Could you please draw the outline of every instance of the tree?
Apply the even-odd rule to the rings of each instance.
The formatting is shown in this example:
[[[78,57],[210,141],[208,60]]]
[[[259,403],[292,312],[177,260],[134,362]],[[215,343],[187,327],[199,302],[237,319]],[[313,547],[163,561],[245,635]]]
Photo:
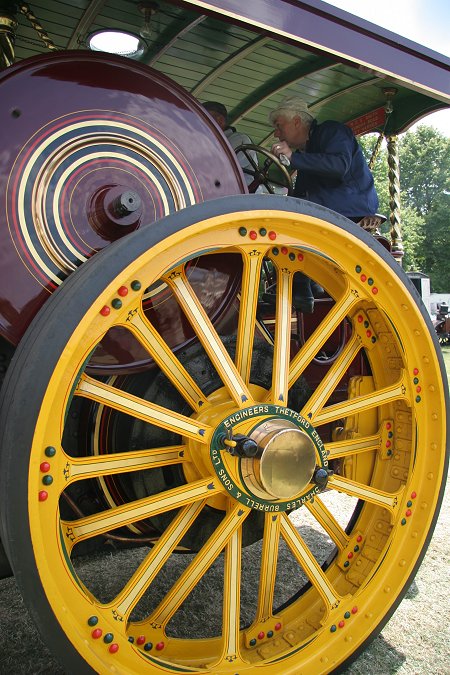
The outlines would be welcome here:
[[[450,291],[449,261],[450,255],[449,199],[450,187],[450,140],[434,128],[421,124],[415,131],[407,132],[400,137],[399,143],[402,233],[405,252],[402,266],[407,270],[419,270],[430,276],[433,290],[443,292]],[[372,171],[380,202],[379,212],[389,216],[390,209],[389,202],[387,151],[384,144],[381,149]],[[373,133],[358,139],[368,161],[371,157],[377,138]],[[389,221],[382,226],[383,233],[389,233]]]
[[[430,276],[433,291],[446,292],[450,290],[449,257],[450,250],[449,221],[450,163],[450,140],[433,127],[419,125],[416,131],[405,133],[400,140],[400,177],[402,201],[422,218],[417,224],[422,245],[412,246],[416,268]]]
[[[450,189],[450,140],[433,127],[423,125],[419,125],[416,131],[405,133],[400,139],[399,158],[400,156],[401,187],[403,198],[407,204],[413,207],[420,213],[425,216],[431,211],[435,198]]]
[[[389,194],[388,173],[387,152],[384,142],[373,164],[372,171],[379,200],[379,212],[389,217]],[[378,134],[369,134],[358,139],[364,155],[369,163],[374,149],[378,140]]]
[[[450,196],[449,192],[444,192],[434,198],[432,207],[425,219],[425,229],[426,235],[424,243],[424,263],[423,268],[426,269],[431,279],[433,292],[449,292],[450,288],[450,228],[449,224]]]
[[[424,244],[426,236],[424,230],[425,221],[423,217],[412,207],[403,203],[401,211],[402,237],[404,251],[404,255],[402,263],[403,268],[408,271],[424,271],[426,268],[424,254],[425,249]]]

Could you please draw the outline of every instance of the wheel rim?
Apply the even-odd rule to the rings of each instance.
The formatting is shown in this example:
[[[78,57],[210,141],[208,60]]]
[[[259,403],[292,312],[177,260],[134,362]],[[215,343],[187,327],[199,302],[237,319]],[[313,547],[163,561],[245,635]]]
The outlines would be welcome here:
[[[25,597],[39,614],[39,626],[64,662],[65,634],[82,658],[97,672],[186,672],[245,673],[261,668],[264,673],[328,672],[353,657],[392,613],[425,551],[437,513],[445,467],[445,398],[439,361],[429,327],[388,253],[369,250],[370,238],[332,214],[304,205],[275,198],[269,211],[266,197],[244,197],[231,204],[202,205],[166,220],[149,235],[147,229],[113,245],[70,278],[37,322],[17,357],[35,383],[30,415],[36,409],[34,431],[28,431],[31,449],[28,473],[15,460],[14,450],[24,412],[12,403],[4,423],[5,467],[2,509],[13,567],[19,579],[24,565],[35,567],[35,576],[21,581]],[[128,394],[86,374],[89,356],[108,328],[122,325],[146,345],[165,375],[177,385],[193,412],[188,416]],[[140,448],[101,457],[66,455],[60,441],[71,402],[79,396],[176,433],[181,441],[164,448]],[[194,255],[212,255],[226,248],[245,262],[234,359],[192,293],[182,268]],[[306,459],[320,469],[336,468],[322,497],[310,469],[288,493],[278,494],[253,456],[240,457],[223,450],[228,432],[256,438],[270,421],[278,434],[286,421],[307,441]],[[206,394],[146,321],[139,304],[145,288],[161,278],[171,287],[224,385]],[[60,515],[61,496],[71,485],[107,475],[176,464],[182,465],[185,484],[80,518]],[[72,555],[79,543],[177,507],[176,515],[159,540],[121,579],[111,573],[110,557],[99,556],[94,581],[85,571],[86,556],[79,562]],[[262,256],[270,256],[278,272],[278,304],[271,388],[252,383],[251,367]],[[314,278],[333,299],[325,316],[297,355],[289,361],[291,322],[290,278],[295,270]],[[306,373],[320,347],[346,318],[352,329],[341,354],[320,378],[300,412],[286,406],[289,387]],[[222,520],[173,581],[172,553],[206,506],[221,512]],[[247,552],[241,541],[243,522],[254,512],[264,512],[264,535],[253,580],[252,610],[244,609]],[[183,602],[192,590],[202,602],[202,576],[219,567],[220,582],[203,618],[194,622],[195,604],[183,617]],[[296,527],[305,513],[318,539],[325,534],[331,542],[326,557],[308,546]],[[361,353],[371,369],[350,380],[348,396],[343,397],[338,383]],[[45,358],[53,333],[48,318],[64,312],[53,357]],[[13,536],[21,512],[29,522],[30,541],[20,545]],[[14,388],[19,401],[31,387],[12,372],[5,396]],[[278,542],[290,551],[288,579],[284,579]],[[57,634],[44,624],[50,607],[62,629]],[[50,372],[38,376],[31,364],[42,356]],[[351,499],[350,515],[341,523],[339,514]],[[290,471],[295,471],[297,459],[288,458]],[[358,499],[353,525],[346,527]],[[34,589],[39,579],[46,598]],[[104,590],[110,576],[118,582]]]

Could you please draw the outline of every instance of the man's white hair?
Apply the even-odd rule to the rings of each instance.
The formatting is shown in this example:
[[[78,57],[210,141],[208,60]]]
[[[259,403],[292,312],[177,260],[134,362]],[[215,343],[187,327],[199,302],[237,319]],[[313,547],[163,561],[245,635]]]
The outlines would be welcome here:
[[[284,99],[279,103],[275,109],[270,112],[269,117],[270,124],[274,126],[278,116],[283,115],[289,120],[299,116],[304,124],[311,124],[314,118],[308,110],[308,107],[305,101],[301,97],[293,96]]]

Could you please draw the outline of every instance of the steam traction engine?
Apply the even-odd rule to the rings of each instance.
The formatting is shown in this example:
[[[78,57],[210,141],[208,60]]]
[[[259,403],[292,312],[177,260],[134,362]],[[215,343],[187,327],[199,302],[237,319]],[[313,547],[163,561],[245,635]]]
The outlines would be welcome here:
[[[1,393],[1,531],[3,546],[25,600],[45,640],[69,672],[286,674],[327,672],[351,660],[394,611],[422,559],[436,519],[445,473],[445,403],[443,367],[432,325],[400,266],[370,234],[332,211],[290,197],[246,194],[245,181],[232,149],[199,103],[179,86],[150,68],[114,57],[81,53],[39,56],[7,68],[0,77],[1,125],[5,141],[0,155],[1,197],[1,326],[3,353],[12,357]],[[309,316],[292,308],[292,278],[300,271],[325,290]],[[276,280],[276,306],[268,306],[261,298],[266,285]]]

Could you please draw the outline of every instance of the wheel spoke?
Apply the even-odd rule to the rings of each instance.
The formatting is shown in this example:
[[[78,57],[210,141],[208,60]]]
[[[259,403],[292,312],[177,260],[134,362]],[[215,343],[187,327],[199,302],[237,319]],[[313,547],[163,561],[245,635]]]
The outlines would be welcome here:
[[[333,364],[314,392],[301,412],[302,416],[311,420],[324,405],[345,373],[359,351],[361,346],[358,336],[354,334],[345,347],[345,348]]]
[[[337,475],[332,475],[327,483],[329,488],[344,492],[347,494],[382,507],[394,513],[398,507],[403,489],[396,493],[388,493],[369,486],[364,485]]]
[[[272,400],[278,404],[287,405],[289,363],[290,357],[291,323],[292,287],[292,275],[288,270],[278,269],[276,316],[273,369],[272,382],[272,388],[271,392]]]
[[[118,596],[109,605],[115,612],[116,620],[127,620],[131,612],[163,566],[183,536],[195,520],[205,504],[205,500],[195,502],[184,507],[174,519],[159,539]]]
[[[353,307],[359,302],[359,297],[351,291],[344,296],[333,306],[326,316],[300,350],[298,354],[291,360],[289,375],[289,388],[293,385],[301,375],[312,360],[334,331],[345,318]]]
[[[274,592],[275,586],[279,548],[280,526],[280,515],[266,514],[265,521],[261,559],[260,579],[259,584],[258,605],[256,615],[255,623],[259,623],[265,621],[272,616]]]
[[[200,426],[187,417],[146,401],[138,397],[96,380],[86,375],[82,375],[76,389],[76,394],[103,404],[134,417],[180,434],[204,443],[208,442],[213,430],[205,424]]]
[[[311,423],[315,425],[319,425],[352,415],[366,411],[372,408],[391,403],[398,400],[404,400],[408,402],[406,380],[404,370],[401,379],[392,385],[371,393],[351,398],[341,403],[331,405],[323,409],[310,419]]]
[[[85,458],[78,458],[70,457],[64,453],[60,455],[60,463],[67,485],[73,481],[153,468],[175,464],[186,461],[185,456],[186,446],[180,445],[120,453],[96,455]]]
[[[239,152],[237,153],[242,152],[245,156],[248,161],[249,161],[253,168],[253,172],[249,171],[248,169],[244,169],[244,173],[249,173],[253,176],[255,172],[258,172],[259,168],[258,164],[255,162],[252,156],[252,152],[250,150],[246,149],[242,149],[237,151]]]
[[[314,557],[304,542],[302,538],[294,526],[286,515],[283,515],[281,523],[281,529],[282,535],[291,551],[322,598],[326,606],[326,613],[328,613],[340,604],[341,598],[332,586]]]
[[[128,316],[126,320],[126,327],[133,333],[140,343],[149,353],[167,377],[178,390],[193,409],[197,411],[206,401],[204,394],[198,387],[184,367],[176,357],[170,348],[146,317],[141,312],[137,311],[133,314]]]
[[[233,536],[236,531],[242,524],[251,510],[237,504],[223,520],[179,578],[167,595],[145,623],[157,628],[164,627],[180,606]]]
[[[325,443],[324,447],[327,452],[329,461],[335,459],[369,451],[378,450],[380,446],[381,434],[376,434],[370,436]]]
[[[348,536],[322,501],[317,495],[313,501],[307,501],[305,505],[311,513],[321,525],[341,551],[346,546],[349,540]]]
[[[249,391],[210,320],[203,308],[187,279],[183,267],[170,273],[166,279],[183,309],[190,322],[191,326],[197,335],[209,357],[235,402],[238,405],[251,400]]]
[[[67,548],[69,552],[81,541],[166,511],[203,499],[221,491],[221,486],[211,477],[185,485],[148,497],[138,500],[89,516],[73,521],[67,521],[61,520],[61,530],[65,538]]]
[[[235,360],[237,368],[244,382],[248,385],[250,378],[251,365],[253,350],[255,326],[261,268],[263,259],[264,250],[258,250],[256,247],[250,251],[243,251],[243,259],[244,265],[240,298],[240,308]]]
[[[217,665],[225,661],[233,663],[240,659],[239,648],[240,620],[240,597],[241,575],[242,545],[242,526],[234,532],[225,548],[224,573],[224,583],[222,617],[222,633],[223,649],[221,657],[217,660]]]
[[[274,343],[274,339],[272,334],[269,330],[267,326],[268,322],[269,323],[275,324],[275,320],[269,320],[271,321],[264,320],[258,317],[256,321],[256,327],[261,335],[267,343],[273,347]]]

